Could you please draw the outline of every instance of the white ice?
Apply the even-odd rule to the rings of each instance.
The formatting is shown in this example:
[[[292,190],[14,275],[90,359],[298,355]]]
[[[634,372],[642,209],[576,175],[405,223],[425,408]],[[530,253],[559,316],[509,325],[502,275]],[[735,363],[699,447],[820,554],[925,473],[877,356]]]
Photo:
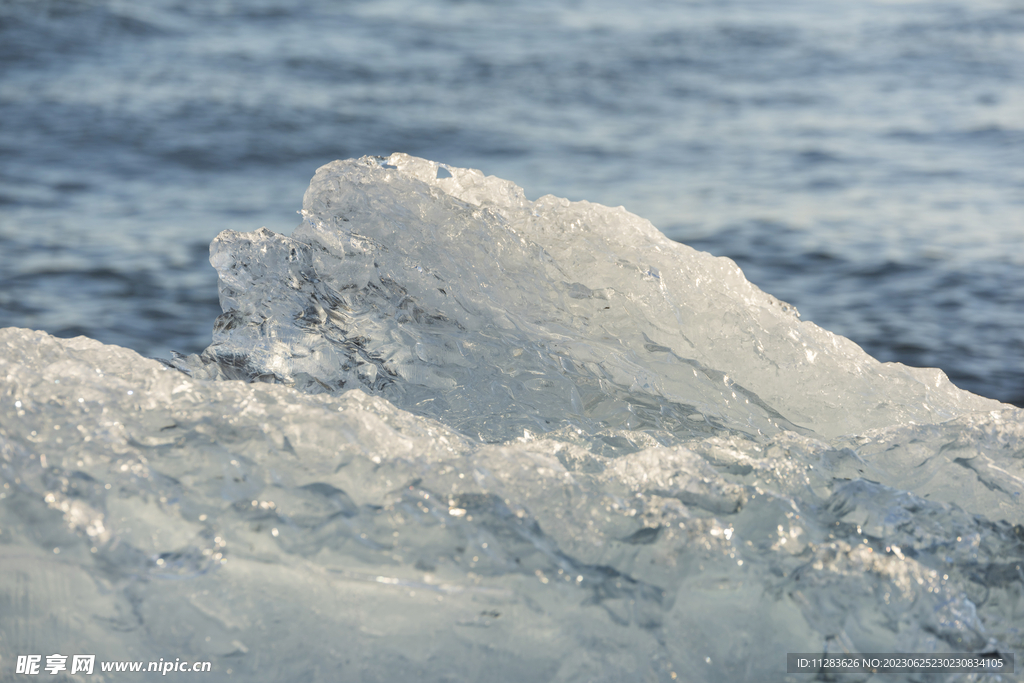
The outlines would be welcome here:
[[[440,165],[400,154],[328,164],[313,179],[295,235],[223,232],[210,247],[224,309],[207,352],[166,365],[88,339],[60,340],[27,330],[0,329],[0,668],[20,653],[96,653],[101,660],[189,658],[215,662],[205,680],[782,681],[786,652],[907,652],[1020,651],[1024,642],[1024,413],[955,388],[941,372],[880,363],[748,283],[734,264],[670,241],[647,222],[623,210],[547,197],[531,203],[514,184],[470,170]]]

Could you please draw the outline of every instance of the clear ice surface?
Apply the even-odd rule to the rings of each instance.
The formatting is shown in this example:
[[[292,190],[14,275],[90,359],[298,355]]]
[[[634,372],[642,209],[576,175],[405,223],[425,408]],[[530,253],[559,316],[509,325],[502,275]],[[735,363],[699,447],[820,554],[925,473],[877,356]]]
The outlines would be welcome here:
[[[786,652],[1024,652],[1024,412],[956,389],[939,370],[880,363],[747,282],[735,264],[673,242],[627,211],[547,196],[532,202],[511,182],[399,154],[329,164],[317,171],[304,200],[303,223],[290,238],[267,231],[221,233],[210,247],[224,309],[205,353],[162,364],[121,348],[16,329],[0,330],[0,668],[10,667],[17,654],[94,653],[101,660],[212,660],[211,680],[300,681],[804,681],[807,675],[785,675]],[[952,675],[888,675],[887,680],[986,680]]]

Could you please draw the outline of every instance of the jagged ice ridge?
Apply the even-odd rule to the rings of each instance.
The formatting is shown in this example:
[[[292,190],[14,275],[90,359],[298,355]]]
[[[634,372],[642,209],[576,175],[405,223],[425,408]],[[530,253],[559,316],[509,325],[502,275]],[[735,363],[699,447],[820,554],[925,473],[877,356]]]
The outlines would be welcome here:
[[[96,652],[102,660],[180,657],[215,661],[213,680],[540,680],[783,681],[786,652],[904,652],[1015,651],[1024,643],[1024,417],[1020,410],[958,390],[939,371],[878,363],[849,341],[801,320],[793,309],[748,283],[734,263],[678,245],[626,210],[549,197],[529,202],[517,185],[479,173],[400,155],[330,163],[317,172],[304,199],[303,222],[293,235],[224,232],[210,246],[224,310],[205,353],[160,363],[84,338],[61,340],[26,330],[0,330],[0,552],[8,569],[0,580],[0,667],[19,651]]]

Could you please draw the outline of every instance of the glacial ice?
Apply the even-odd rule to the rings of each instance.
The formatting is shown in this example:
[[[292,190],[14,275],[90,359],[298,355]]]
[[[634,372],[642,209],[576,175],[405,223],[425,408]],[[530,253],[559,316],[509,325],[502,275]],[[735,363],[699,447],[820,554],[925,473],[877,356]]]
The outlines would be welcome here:
[[[558,428],[655,430],[678,436],[714,433],[721,429],[766,435],[785,428],[831,436],[908,421],[929,422],[997,404],[954,390],[940,371],[880,365],[851,342],[798,319],[792,308],[754,287],[731,261],[698,252],[663,236],[648,222],[619,209],[547,196],[530,203],[516,185],[472,170],[446,167],[446,177],[438,179],[440,164],[397,154],[386,161],[368,158],[329,164],[318,170],[304,199],[303,222],[290,239],[264,230],[246,234],[223,232],[211,245],[211,261],[219,272],[223,313],[214,330],[214,343],[190,365],[211,369],[196,375],[267,380],[295,385],[307,391],[339,392],[361,386],[397,405],[491,441],[507,440],[527,430],[547,432]]]
[[[0,669],[23,653],[96,653],[99,660],[212,660],[210,680],[781,681],[808,678],[784,673],[786,652],[1012,652],[1024,646],[1024,412],[954,388],[939,371],[880,363],[748,283],[734,264],[670,241],[644,220],[618,209],[548,197],[529,202],[518,186],[480,173],[398,154],[332,163],[318,170],[304,199],[303,223],[290,238],[264,230],[222,233],[210,247],[224,310],[205,353],[162,363],[84,338],[62,340],[28,330],[0,329]]]

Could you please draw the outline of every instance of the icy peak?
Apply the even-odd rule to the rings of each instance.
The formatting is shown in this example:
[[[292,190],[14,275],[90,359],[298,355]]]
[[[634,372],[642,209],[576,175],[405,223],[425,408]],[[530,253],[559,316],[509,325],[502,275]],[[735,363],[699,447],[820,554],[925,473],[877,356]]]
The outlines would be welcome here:
[[[879,364],[851,342],[800,320],[793,309],[749,283],[735,264],[671,241],[646,221],[622,209],[546,196],[532,202],[510,181],[401,154],[332,162],[319,169],[304,197],[303,221],[290,238],[262,229],[252,233],[223,232],[211,245],[211,261],[219,273],[223,314],[216,323],[213,344],[200,356],[178,364],[195,375],[288,383],[309,392],[339,392],[359,386],[413,412],[438,418],[467,434],[500,441],[531,430],[629,428],[675,435],[711,434],[724,429],[756,436],[791,429],[830,436],[910,421],[932,422],[996,404],[955,389],[940,371]]]

